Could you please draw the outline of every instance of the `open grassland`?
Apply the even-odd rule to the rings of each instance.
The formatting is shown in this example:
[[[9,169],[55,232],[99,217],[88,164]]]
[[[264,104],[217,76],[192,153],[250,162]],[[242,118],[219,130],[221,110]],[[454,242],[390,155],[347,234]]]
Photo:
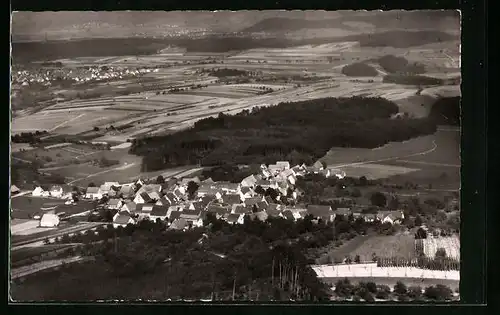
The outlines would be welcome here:
[[[352,258],[359,254],[361,262],[371,261],[374,253],[378,257],[392,257],[411,258],[415,257],[415,246],[414,237],[411,235],[399,234],[401,235],[387,236],[359,236],[336,249],[331,250],[328,254],[331,258],[338,258],[342,259],[349,255]]]

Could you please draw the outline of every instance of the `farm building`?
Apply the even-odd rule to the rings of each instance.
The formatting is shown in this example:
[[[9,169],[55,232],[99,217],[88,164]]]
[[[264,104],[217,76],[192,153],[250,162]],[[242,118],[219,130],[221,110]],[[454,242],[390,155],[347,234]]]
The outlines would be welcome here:
[[[98,187],[88,187],[85,194],[85,198],[88,199],[93,199],[93,200],[97,199],[101,199],[103,196]]]
[[[12,185],[11,188],[11,195],[14,195],[19,193],[20,191],[20,190],[16,185]]]
[[[120,226],[124,227],[129,224],[135,224],[135,220],[131,217],[129,213],[125,211],[123,211],[115,214],[115,215],[113,218],[113,226],[116,228]]]
[[[48,228],[56,227],[59,225],[60,221],[59,216],[55,214],[51,213],[46,213],[41,217],[39,226],[42,227],[50,227]]]
[[[50,188],[50,196],[56,198],[60,198],[62,197],[64,192],[63,193],[63,188],[61,186],[55,185]]]

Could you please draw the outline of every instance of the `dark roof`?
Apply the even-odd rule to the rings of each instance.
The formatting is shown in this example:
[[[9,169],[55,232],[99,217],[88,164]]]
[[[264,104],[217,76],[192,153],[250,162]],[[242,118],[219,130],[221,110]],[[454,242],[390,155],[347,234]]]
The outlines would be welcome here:
[[[165,195],[165,197],[172,201],[175,201],[177,199],[176,195],[171,192],[167,192]]]
[[[207,207],[207,212],[216,213],[220,215],[221,215],[225,214],[229,212],[229,209],[226,208],[221,206],[215,205],[211,205]]]
[[[170,214],[169,219],[174,220],[180,218],[180,216],[182,212],[180,211],[172,211]]]
[[[239,219],[240,215],[241,214],[229,214],[226,219],[226,221],[231,222],[235,222]]]
[[[234,213],[237,214],[243,214],[252,213],[253,211],[253,207],[251,206],[247,206],[239,205],[235,207]]]
[[[98,187],[87,187],[86,193],[89,194],[93,194],[98,193],[99,189]]]
[[[143,191],[140,195],[143,199],[145,202],[149,202],[152,201],[152,200],[149,195],[148,193],[144,192]]]
[[[163,197],[161,198],[157,201],[161,203],[161,205],[169,207],[171,204],[169,200],[167,198]]]
[[[237,204],[241,203],[241,199],[239,195],[237,194],[227,194],[222,196],[223,203],[230,204]]]
[[[250,192],[251,192],[251,189],[248,187],[243,187],[242,186],[241,191],[243,194]]]
[[[316,217],[320,217],[332,215],[333,213],[330,206],[316,205],[309,205],[307,208],[308,213],[309,213]]]
[[[255,205],[253,204],[257,205],[260,202],[262,201],[262,197],[252,197],[254,198],[249,198],[245,199],[244,203],[247,205]]]
[[[207,205],[201,202],[197,201],[198,202],[193,202],[192,205],[194,206],[195,210],[204,210],[204,209],[206,206]]]
[[[131,217],[128,213],[129,212],[120,212],[113,222],[113,223],[120,224],[127,224]]]
[[[259,201],[256,205],[258,209],[266,209],[267,207],[267,203],[264,201]]]
[[[201,213],[201,211],[195,210],[184,210],[183,212],[182,210],[180,217],[183,218],[188,218],[190,219],[195,218],[199,218]]]
[[[334,211],[336,215],[340,215],[349,216],[352,212],[350,208],[338,208]]]
[[[290,220],[294,220],[295,218],[292,212],[293,211],[287,210],[286,210],[282,212],[282,214],[285,218]]]
[[[160,206],[154,205],[152,210],[150,214],[150,215],[155,216],[166,216],[168,211],[168,206]]]

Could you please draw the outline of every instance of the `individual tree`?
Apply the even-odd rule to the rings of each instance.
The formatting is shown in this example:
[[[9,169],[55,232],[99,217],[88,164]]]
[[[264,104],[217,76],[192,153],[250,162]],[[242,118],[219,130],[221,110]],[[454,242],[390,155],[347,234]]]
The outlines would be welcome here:
[[[407,286],[403,283],[400,281],[398,281],[395,285],[393,290],[396,294],[400,295],[404,295],[407,294]]]
[[[381,285],[379,286],[377,291],[376,296],[377,299],[381,299],[385,300],[389,298],[390,290],[390,288],[386,285]]]
[[[440,301],[449,300],[450,300],[453,294],[453,291],[448,287],[444,285],[440,284],[437,284],[439,285],[427,287],[424,292],[424,295],[427,299]]]
[[[388,207],[388,209],[393,210],[397,210],[399,208],[400,204],[399,199],[395,196],[389,200]]]
[[[415,235],[415,239],[426,239],[427,237],[427,233],[423,228],[419,228],[416,233]]]
[[[95,126],[93,129],[93,131],[98,132],[100,130],[99,127]]]
[[[95,183],[91,182],[88,184],[88,187],[96,187]]]
[[[165,180],[163,176],[161,175],[159,175],[156,179],[156,184],[161,184],[165,183]]]
[[[443,259],[447,257],[447,254],[445,248],[439,248],[436,250],[435,257],[437,259]]]
[[[419,286],[410,286],[407,293],[408,297],[414,300],[420,298],[422,295],[422,288]]]
[[[423,223],[423,222],[422,218],[418,215],[417,215],[414,222],[415,226],[416,226],[420,227]]]
[[[195,196],[194,195],[198,189],[199,185],[195,182],[194,181],[190,181],[188,184],[187,189],[188,194],[190,199],[191,199]]]
[[[257,187],[256,185],[255,192],[258,194],[263,195],[267,192],[259,185]]]
[[[360,263],[361,262],[360,257],[360,255],[356,255],[354,259],[355,264],[356,263]]]
[[[387,202],[387,198],[386,197],[383,193],[379,192],[374,192],[371,196],[370,198],[372,205],[379,207],[385,207]]]
[[[367,282],[366,285],[366,287],[369,292],[373,294],[377,292],[377,287],[375,283],[373,282]]]
[[[359,185],[362,186],[367,186],[368,182],[367,178],[365,176],[361,176],[359,179]]]

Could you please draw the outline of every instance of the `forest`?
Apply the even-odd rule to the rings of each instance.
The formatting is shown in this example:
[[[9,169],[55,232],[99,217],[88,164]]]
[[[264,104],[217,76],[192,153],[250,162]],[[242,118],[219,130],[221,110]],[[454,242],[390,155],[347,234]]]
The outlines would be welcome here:
[[[143,156],[142,167],[144,171],[160,170],[169,167],[194,164],[213,166],[228,164],[267,164],[286,159],[293,164],[305,163],[310,164],[324,155],[332,147],[376,148],[392,141],[404,141],[417,136],[435,133],[437,127],[433,121],[427,118],[415,119],[411,118],[391,119],[390,116],[398,112],[398,106],[393,102],[380,98],[350,97],[352,98],[327,98],[280,104],[272,106],[244,110],[236,115],[228,115],[221,113],[216,117],[211,117],[197,121],[192,128],[165,136],[149,137],[133,140],[130,153]]]
[[[460,105],[461,96],[454,97],[442,98],[436,101],[433,105],[429,114],[429,117],[435,120],[436,123],[440,125],[449,125],[460,126]]]

